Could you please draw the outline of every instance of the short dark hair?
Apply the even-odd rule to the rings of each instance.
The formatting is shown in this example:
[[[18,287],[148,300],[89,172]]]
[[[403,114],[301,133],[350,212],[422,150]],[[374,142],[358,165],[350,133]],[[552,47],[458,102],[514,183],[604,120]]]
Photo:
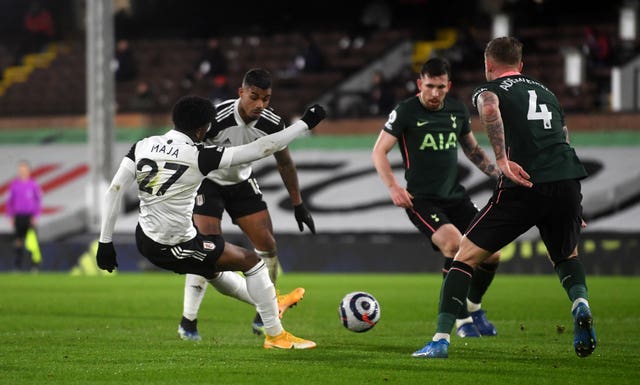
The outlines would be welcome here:
[[[522,60],[522,50],[523,44],[516,38],[508,36],[509,37],[499,37],[492,40],[488,43],[485,49],[485,56],[490,57],[497,62],[508,65],[518,65]]]
[[[272,85],[272,78],[270,72],[265,69],[261,68],[255,68],[248,71],[244,76],[242,83],[242,87],[250,87],[254,86],[264,90],[270,89]]]
[[[172,120],[176,130],[183,132],[191,132],[210,123],[212,123],[215,117],[216,110],[213,104],[210,100],[194,95],[188,95],[180,98],[175,104],[172,110]]]
[[[435,57],[426,61],[422,66],[420,73],[421,76],[427,75],[430,77],[440,76],[445,74],[451,77],[451,73],[450,66],[449,62],[443,58]]]

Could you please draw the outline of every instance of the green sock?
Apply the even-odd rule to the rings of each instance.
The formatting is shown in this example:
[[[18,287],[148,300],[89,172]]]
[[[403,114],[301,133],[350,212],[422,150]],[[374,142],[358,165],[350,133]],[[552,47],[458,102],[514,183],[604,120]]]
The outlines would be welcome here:
[[[473,268],[466,264],[458,261],[454,261],[444,282],[441,291],[437,329],[437,333],[450,333],[457,317],[460,313],[461,308],[466,308],[466,300],[469,289],[469,285],[473,275]]]
[[[444,260],[443,269],[442,271],[443,279],[442,285],[444,285],[444,281],[451,267],[453,262],[453,258],[446,258],[445,256]],[[464,319],[470,316],[469,315],[466,305],[462,307],[461,307],[459,312],[457,315],[457,319]],[[442,291],[442,286],[441,288],[441,293]]]
[[[478,304],[480,304],[484,295],[488,289],[495,276],[495,274],[499,264],[487,264],[483,263],[476,268],[470,285],[468,297],[469,301]]]
[[[447,313],[439,313],[437,320],[436,333],[443,333],[450,334],[454,324],[455,324],[456,318],[453,314]]]
[[[573,301],[579,298],[588,299],[588,292],[586,282],[586,275],[582,263],[576,258],[571,258],[556,264],[555,269],[562,285],[567,293],[570,300]]]

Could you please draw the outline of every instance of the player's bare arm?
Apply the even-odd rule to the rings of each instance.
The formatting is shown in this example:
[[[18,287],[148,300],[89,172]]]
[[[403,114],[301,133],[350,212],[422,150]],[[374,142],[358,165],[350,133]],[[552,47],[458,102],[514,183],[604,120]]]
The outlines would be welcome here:
[[[278,171],[289,194],[293,206],[296,206],[302,203],[296,167],[288,149],[286,148],[273,154],[277,163]]]
[[[507,158],[505,147],[504,129],[499,107],[499,103],[497,95],[488,91],[479,94],[477,106],[481,123],[487,133],[491,145],[494,151],[496,161],[499,162]]]
[[[568,128],[565,124],[562,128],[567,143],[570,143],[569,133]]]
[[[459,139],[464,153],[471,162],[480,170],[487,175],[494,178],[499,178],[500,172],[495,164],[491,160],[486,153],[477,142],[472,132],[465,135]]]
[[[480,118],[480,122],[486,131],[495,155],[497,165],[504,175],[519,185],[531,188],[532,184],[529,180],[529,176],[521,166],[514,162],[509,160],[506,153],[505,142],[504,127],[503,122],[499,108],[499,102],[496,94],[489,91],[485,91],[478,96],[478,101],[477,106]]]
[[[414,197],[404,188],[399,185],[394,175],[387,155],[392,148],[396,145],[397,139],[392,135],[382,130],[372,151],[372,160],[379,176],[389,191],[394,205],[405,208],[413,207],[412,199]]]
[[[304,229],[304,224],[306,224],[310,231],[315,235],[315,224],[311,214],[303,203],[300,191],[296,167],[288,149],[286,148],[273,154],[277,162],[277,164],[279,173],[288,192],[294,209],[294,215],[297,222],[299,230],[302,232]]]

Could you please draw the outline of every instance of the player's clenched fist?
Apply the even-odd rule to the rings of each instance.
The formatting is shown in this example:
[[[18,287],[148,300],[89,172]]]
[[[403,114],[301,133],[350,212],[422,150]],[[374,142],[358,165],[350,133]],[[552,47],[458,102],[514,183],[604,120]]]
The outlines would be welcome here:
[[[308,107],[301,119],[303,121],[306,123],[309,129],[313,129],[317,124],[325,118],[326,112],[322,106],[318,104],[311,105],[313,106]]]

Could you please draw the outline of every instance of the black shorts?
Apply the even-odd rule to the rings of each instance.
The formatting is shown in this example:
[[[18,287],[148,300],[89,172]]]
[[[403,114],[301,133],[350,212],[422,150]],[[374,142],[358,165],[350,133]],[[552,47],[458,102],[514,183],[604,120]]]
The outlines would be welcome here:
[[[468,196],[463,198],[452,200],[427,199],[415,198],[413,201],[413,207],[406,210],[407,215],[416,228],[430,239],[432,236],[442,225],[451,223],[463,234],[469,224],[478,212],[478,210]],[[434,250],[440,250],[432,243]]]
[[[140,253],[155,265],[161,268],[175,272],[179,274],[187,274],[187,273],[199,275],[209,279],[214,277],[216,273],[215,265],[218,258],[222,255],[225,245],[225,241],[221,235],[205,235],[197,234],[195,238],[177,245],[166,245],[160,244],[150,239],[138,225],[136,228],[136,244]]]
[[[194,208],[194,214],[210,216],[221,219],[224,209],[228,212],[232,220],[258,212],[266,210],[267,206],[263,199],[255,178],[249,178],[249,179],[234,185],[222,186],[208,179],[204,179],[198,191]]]
[[[14,225],[15,235],[17,238],[24,239],[28,231],[31,227],[31,220],[32,216],[27,214],[27,215],[23,214],[19,214],[14,216]]]
[[[581,229],[582,202],[581,185],[578,180],[565,180],[555,182],[534,184],[532,188],[519,187],[496,190],[486,206],[479,212],[467,231],[466,236],[476,245],[490,252],[498,251],[534,226],[536,226],[554,264],[569,257],[578,243]]]

